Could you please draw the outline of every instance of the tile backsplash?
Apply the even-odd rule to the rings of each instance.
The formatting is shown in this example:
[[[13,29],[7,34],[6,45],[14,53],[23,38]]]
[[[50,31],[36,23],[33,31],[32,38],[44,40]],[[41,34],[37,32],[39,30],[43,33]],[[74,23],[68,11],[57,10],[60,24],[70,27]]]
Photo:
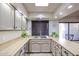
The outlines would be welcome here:
[[[0,31],[0,44],[6,42],[10,40],[16,39],[16,38],[20,37],[21,33],[21,31]]]

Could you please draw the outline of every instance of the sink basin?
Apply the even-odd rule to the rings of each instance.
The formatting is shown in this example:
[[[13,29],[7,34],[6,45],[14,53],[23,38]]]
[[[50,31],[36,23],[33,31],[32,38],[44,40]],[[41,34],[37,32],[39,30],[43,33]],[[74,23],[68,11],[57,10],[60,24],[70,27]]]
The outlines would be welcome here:
[[[48,38],[48,36],[34,36],[34,38]]]

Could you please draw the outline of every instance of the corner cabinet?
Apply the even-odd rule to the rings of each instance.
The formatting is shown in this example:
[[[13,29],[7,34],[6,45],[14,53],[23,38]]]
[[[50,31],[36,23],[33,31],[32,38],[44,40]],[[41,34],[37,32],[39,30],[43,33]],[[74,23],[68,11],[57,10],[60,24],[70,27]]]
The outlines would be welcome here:
[[[9,4],[4,3],[0,3],[0,30],[14,30],[14,8]]]

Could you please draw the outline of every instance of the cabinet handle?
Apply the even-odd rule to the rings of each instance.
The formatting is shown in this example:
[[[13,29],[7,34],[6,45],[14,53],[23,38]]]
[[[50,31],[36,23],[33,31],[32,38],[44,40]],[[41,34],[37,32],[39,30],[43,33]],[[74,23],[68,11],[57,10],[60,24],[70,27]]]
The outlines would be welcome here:
[[[22,49],[20,52],[21,55],[22,51]]]
[[[68,57],[68,54],[65,50],[64,52]]]

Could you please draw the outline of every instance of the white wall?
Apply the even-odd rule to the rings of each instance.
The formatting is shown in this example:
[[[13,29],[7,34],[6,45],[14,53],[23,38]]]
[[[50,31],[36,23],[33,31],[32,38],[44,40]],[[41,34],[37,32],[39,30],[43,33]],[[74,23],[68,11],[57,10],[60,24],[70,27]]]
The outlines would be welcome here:
[[[57,32],[58,34],[59,30],[59,25],[58,21],[49,21],[49,34],[50,36],[52,32]]]
[[[21,31],[0,31],[0,44],[8,41],[11,40],[15,39],[21,36]]]
[[[29,33],[30,36],[32,33],[32,27],[31,20],[28,20],[27,23],[28,23],[27,26],[27,30]]]

